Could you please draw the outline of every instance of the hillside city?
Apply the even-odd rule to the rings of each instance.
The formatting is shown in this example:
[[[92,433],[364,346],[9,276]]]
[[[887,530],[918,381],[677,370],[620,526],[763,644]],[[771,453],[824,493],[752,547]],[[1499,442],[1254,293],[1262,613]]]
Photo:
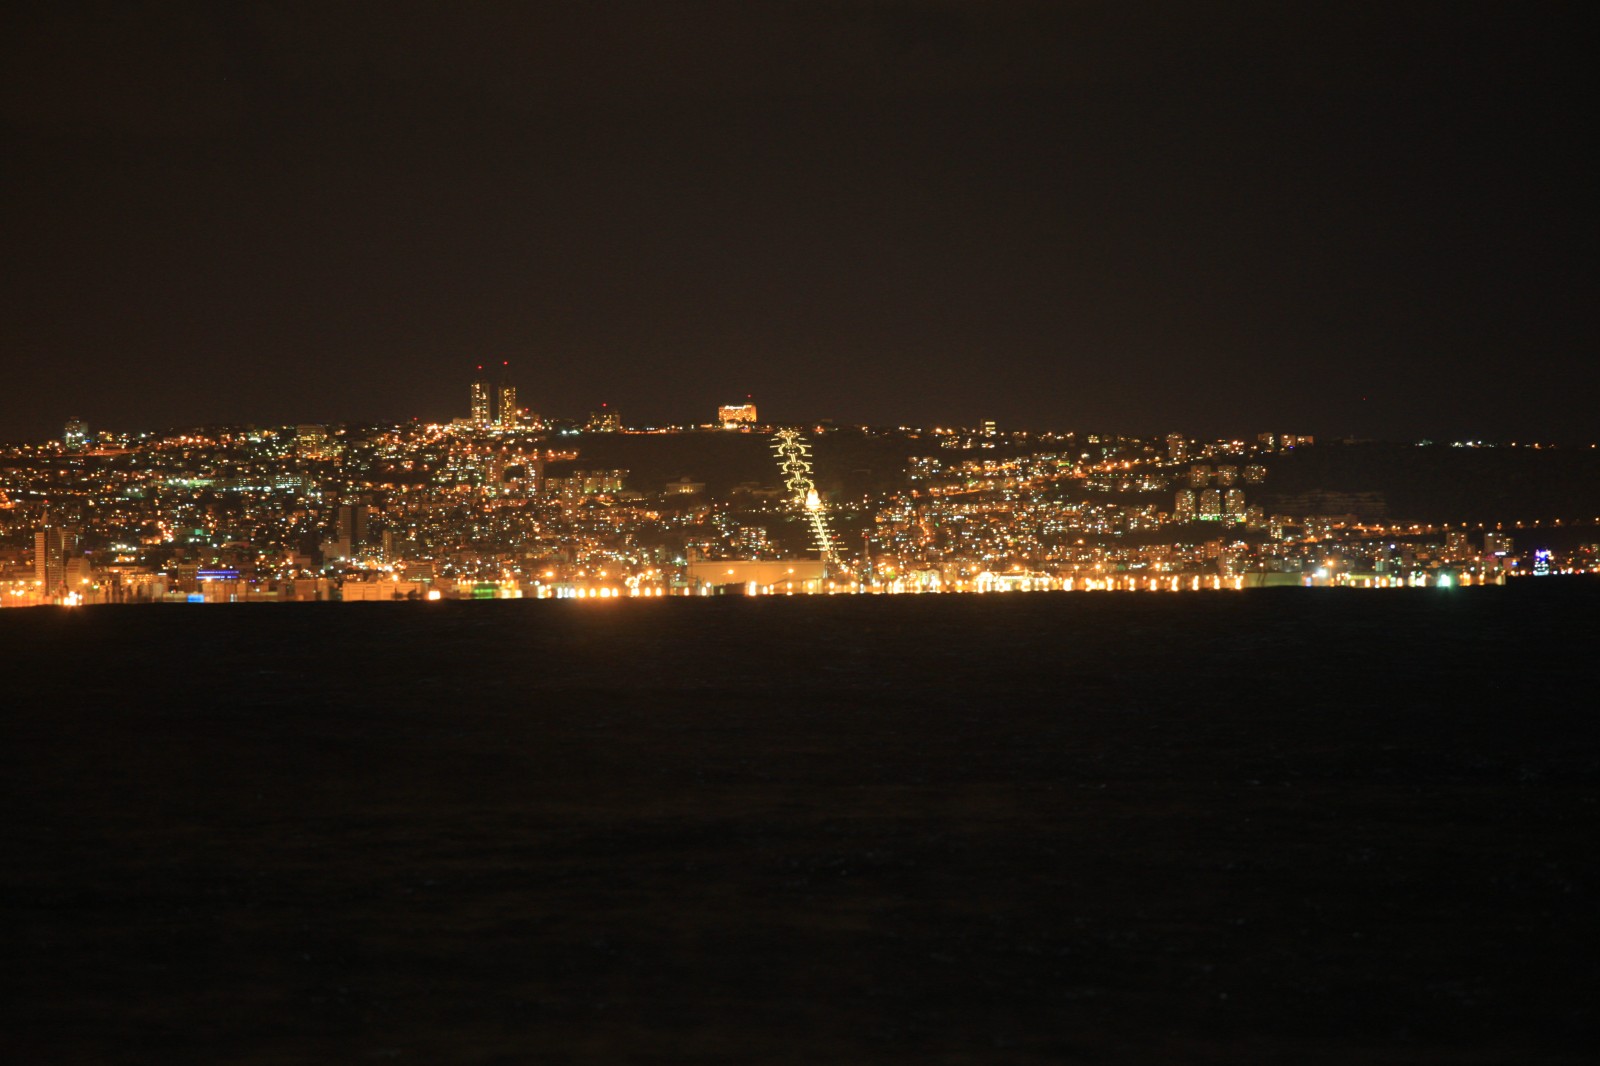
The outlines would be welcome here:
[[[751,402],[725,405],[705,424],[632,428],[607,406],[576,422],[542,418],[520,407],[514,386],[478,381],[470,386],[467,414],[444,424],[207,427],[162,433],[98,432],[74,418],[56,441],[0,445],[0,603],[6,606],[179,602],[361,601],[806,594],[1243,589],[1280,585],[1374,588],[1469,585],[1594,570],[1600,547],[1600,504],[1569,514],[1498,513],[1493,499],[1469,514],[1404,514],[1379,490],[1279,484],[1284,466],[1330,448],[1303,434],[1270,432],[1229,440],[999,430],[992,421],[973,427],[770,426]],[[1489,448],[1484,442],[1422,443],[1424,450]],[[1550,444],[1500,446],[1504,450],[1552,452]]]

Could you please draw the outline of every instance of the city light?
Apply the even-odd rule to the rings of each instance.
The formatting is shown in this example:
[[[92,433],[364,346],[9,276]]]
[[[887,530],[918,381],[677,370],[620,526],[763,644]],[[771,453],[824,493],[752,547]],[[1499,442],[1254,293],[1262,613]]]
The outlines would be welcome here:
[[[586,431],[523,416],[513,386],[477,380],[469,391],[469,415],[445,425],[299,426],[99,437],[92,451],[67,434],[49,446],[13,445],[0,474],[0,532],[14,547],[0,575],[0,603],[11,606],[176,602],[201,604],[302,601],[612,600],[679,596],[878,595],[1245,591],[1275,586],[1365,589],[1478,588],[1517,579],[1593,572],[1600,554],[1600,518],[1530,513],[1388,517],[1378,496],[1360,492],[1285,493],[1273,490],[1279,463],[1316,448],[1309,435],[1269,433],[1250,439],[1136,438],[940,426],[937,430],[822,427],[818,432],[841,457],[819,459],[799,431],[739,418],[706,426],[652,427],[641,440],[675,473],[664,484],[592,459],[592,433],[634,433],[607,404]],[[778,460],[763,481],[708,464],[697,442],[705,435]],[[885,438],[905,466],[873,484],[849,484],[869,461],[848,451]],[[1545,547],[1546,531],[1559,530],[1568,548]],[[1457,455],[1490,450],[1476,440]]]

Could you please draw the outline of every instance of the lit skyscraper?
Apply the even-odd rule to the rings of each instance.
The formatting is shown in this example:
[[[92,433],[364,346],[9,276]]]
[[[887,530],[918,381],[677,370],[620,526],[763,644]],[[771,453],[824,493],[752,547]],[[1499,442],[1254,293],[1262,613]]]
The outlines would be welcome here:
[[[368,542],[368,523],[371,507],[362,503],[340,504],[337,513],[337,528],[339,540],[348,545],[348,552],[353,553]]]
[[[511,428],[517,425],[519,418],[519,411],[517,405],[517,391],[515,385],[503,384],[499,391],[499,425],[503,428]]]
[[[36,531],[34,561],[35,575],[43,595],[55,600],[65,592],[67,565],[76,543],[75,531],[55,524],[47,514],[42,527]]]
[[[492,387],[488,381],[477,380],[471,383],[470,402],[470,417],[475,426],[486,427],[491,424],[493,418]]]

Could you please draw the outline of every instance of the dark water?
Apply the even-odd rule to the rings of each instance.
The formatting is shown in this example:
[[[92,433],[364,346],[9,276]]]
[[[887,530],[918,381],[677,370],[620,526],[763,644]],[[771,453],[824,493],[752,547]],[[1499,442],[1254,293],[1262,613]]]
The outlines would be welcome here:
[[[657,1061],[1580,1062],[1595,1046],[1597,965],[1600,585],[1551,579],[1487,589],[716,601],[185,607],[0,612],[7,692],[3,721],[6,1047],[23,1062]]]

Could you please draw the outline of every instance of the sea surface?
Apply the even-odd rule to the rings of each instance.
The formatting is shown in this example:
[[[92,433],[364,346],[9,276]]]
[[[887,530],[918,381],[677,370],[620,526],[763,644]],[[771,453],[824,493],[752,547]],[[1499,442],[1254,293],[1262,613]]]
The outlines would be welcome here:
[[[1600,980],[1600,582],[1549,578],[1499,588],[627,601],[113,607],[1,611],[0,863],[7,1057],[16,1062],[1064,1062],[1523,1063],[1593,1061]]]

